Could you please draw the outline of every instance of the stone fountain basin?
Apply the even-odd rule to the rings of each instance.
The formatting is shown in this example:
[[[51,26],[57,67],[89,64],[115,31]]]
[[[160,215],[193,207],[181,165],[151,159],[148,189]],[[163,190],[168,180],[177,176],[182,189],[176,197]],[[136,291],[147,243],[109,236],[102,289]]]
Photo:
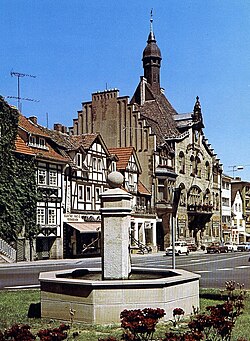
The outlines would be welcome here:
[[[183,309],[186,315],[193,313],[193,307],[199,308],[199,275],[184,270],[178,269],[173,270],[169,269],[159,271],[159,269],[132,268],[131,274],[129,279],[113,280],[102,280],[101,273],[101,269],[75,269],[44,272],[40,274],[39,278],[41,286],[41,317],[55,319],[66,321],[70,321],[70,309],[74,310],[73,321],[94,324],[107,324],[120,322],[120,312],[126,309],[161,308],[165,310],[166,314],[163,320],[168,320],[172,318],[172,313],[173,309],[178,307]]]

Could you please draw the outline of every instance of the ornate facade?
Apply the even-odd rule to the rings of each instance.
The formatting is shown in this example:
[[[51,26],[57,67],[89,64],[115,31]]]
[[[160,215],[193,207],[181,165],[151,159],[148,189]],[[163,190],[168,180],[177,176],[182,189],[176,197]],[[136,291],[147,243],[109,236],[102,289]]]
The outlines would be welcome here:
[[[221,239],[221,200],[220,196],[221,184],[221,166],[219,160],[204,135],[203,128],[204,128],[200,102],[198,96],[192,112],[187,114],[178,114],[166,97],[160,83],[161,52],[156,42],[151,19],[150,24],[150,31],[145,49],[142,57],[144,73],[130,101],[128,97],[120,97],[117,89],[103,91],[92,94],[92,101],[83,103],[82,108],[78,113],[78,117],[74,119],[71,134],[91,133],[97,131],[101,133],[109,148],[133,146],[137,154],[142,170],[140,180],[151,194],[151,207],[156,208],[158,203],[168,203],[173,189],[178,188],[178,199],[176,217],[176,226],[177,238],[183,238],[195,240],[199,244]],[[165,218],[160,215],[159,210],[154,213],[158,216],[157,231],[157,245],[162,250],[170,241],[169,215]]]

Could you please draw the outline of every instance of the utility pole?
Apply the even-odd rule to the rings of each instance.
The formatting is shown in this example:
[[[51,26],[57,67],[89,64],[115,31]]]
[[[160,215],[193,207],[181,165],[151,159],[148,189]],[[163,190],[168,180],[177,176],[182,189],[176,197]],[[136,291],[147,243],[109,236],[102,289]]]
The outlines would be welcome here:
[[[25,77],[37,78],[36,77],[35,75],[26,74],[18,72],[11,71],[10,74],[13,78],[13,76],[17,77],[17,97],[13,96],[7,96],[7,98],[16,98],[17,100],[17,107],[20,112],[21,112],[21,100],[26,100],[30,101],[39,102],[39,101],[33,99],[25,98],[21,98],[20,91],[20,78]]]

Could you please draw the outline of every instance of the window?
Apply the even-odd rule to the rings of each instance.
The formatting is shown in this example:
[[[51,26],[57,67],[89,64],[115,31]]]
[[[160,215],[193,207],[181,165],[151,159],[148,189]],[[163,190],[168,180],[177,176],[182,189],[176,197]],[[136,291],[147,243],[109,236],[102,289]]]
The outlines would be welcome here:
[[[78,153],[77,154],[77,165],[78,167],[82,167],[82,155]]]
[[[102,171],[102,159],[98,159],[97,162],[97,169],[98,171]]]
[[[80,185],[78,187],[78,196],[79,200],[83,200],[83,187],[84,186]]]
[[[94,170],[98,169],[97,168],[97,161],[95,157],[93,157],[92,162],[93,171]]]
[[[37,223],[38,225],[42,225],[45,224],[45,209],[43,208],[38,208],[37,211]]]
[[[197,156],[196,161],[196,171],[197,177],[201,178],[201,162],[199,158]]]
[[[206,169],[206,180],[210,180],[210,166],[208,160],[205,165]]]
[[[35,137],[31,135],[30,137],[29,135],[29,144],[35,146],[36,144],[36,138]]]
[[[46,170],[44,169],[38,169],[38,184],[41,185],[45,185],[46,183]]]
[[[191,176],[195,176],[195,159],[193,155],[190,157],[190,174]]]
[[[222,205],[225,206],[229,207],[229,198],[227,198],[223,197],[222,200]]]
[[[86,187],[86,201],[91,201],[91,187]]]
[[[53,208],[49,208],[48,211],[48,223],[49,225],[53,225],[56,224],[56,210]]]
[[[45,142],[45,139],[42,137],[41,137],[30,135],[29,138],[29,145],[33,147],[44,149],[47,149]]]
[[[58,185],[57,184],[57,172],[53,170],[52,169],[49,173],[49,185],[54,186]]]
[[[39,138],[39,144],[38,142],[39,147],[44,148],[45,146],[45,139],[43,138]]]
[[[100,188],[95,188],[95,199],[96,201],[100,201]]]
[[[179,172],[183,174],[185,174],[185,157],[183,152],[181,151],[179,154]]]

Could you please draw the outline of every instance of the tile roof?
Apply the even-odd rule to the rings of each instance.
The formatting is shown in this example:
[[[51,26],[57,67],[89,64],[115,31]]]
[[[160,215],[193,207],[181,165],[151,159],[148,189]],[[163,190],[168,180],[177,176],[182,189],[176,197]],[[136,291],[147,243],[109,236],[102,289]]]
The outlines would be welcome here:
[[[130,158],[134,151],[134,147],[122,147],[120,148],[109,148],[109,150],[110,154],[114,154],[118,156],[119,160],[117,162],[117,169],[120,170],[125,170],[128,164]]]
[[[15,142],[15,150],[17,153],[29,155],[35,155],[34,151],[28,146],[27,145],[23,139],[18,135],[17,136]]]
[[[158,145],[165,142],[165,138],[174,137],[179,137],[180,133],[177,128],[175,117],[177,113],[166,97],[163,93],[158,94],[154,92],[150,84],[145,82],[145,91],[149,94],[149,99],[144,101],[142,105],[136,104],[136,100],[140,87],[137,88],[137,92],[134,96],[131,103],[135,104],[135,108],[141,113],[142,118],[146,119],[147,124],[152,127],[152,132],[156,135],[157,143]]]
[[[40,129],[40,127],[27,118],[21,114],[19,114],[19,120],[18,125],[27,132],[34,134],[39,136],[48,137],[48,136],[45,132]]]
[[[50,129],[40,126],[39,126],[44,133],[45,133],[58,145],[66,150],[73,150],[80,149],[78,148],[82,147],[85,149],[89,149],[95,140],[99,135],[98,133],[93,133],[78,135],[70,135],[66,133],[63,133],[59,131]]]
[[[146,195],[152,196],[151,195],[150,191],[146,188],[140,180],[138,182],[138,190],[139,194]]]
[[[68,158],[60,154],[58,150],[51,145],[51,140],[49,134],[38,125],[33,122],[24,116],[19,113],[19,119],[18,123],[19,129],[26,132],[26,134],[31,134],[45,138],[46,144],[46,149],[34,147],[27,144],[28,136],[26,142],[18,133],[15,143],[17,152],[31,155],[35,155],[40,158],[53,161],[67,162]]]
[[[76,148],[80,148],[81,146],[85,149],[89,149],[97,137],[98,135],[97,133],[93,133],[91,134],[73,135],[70,136],[72,143],[75,147]]]

